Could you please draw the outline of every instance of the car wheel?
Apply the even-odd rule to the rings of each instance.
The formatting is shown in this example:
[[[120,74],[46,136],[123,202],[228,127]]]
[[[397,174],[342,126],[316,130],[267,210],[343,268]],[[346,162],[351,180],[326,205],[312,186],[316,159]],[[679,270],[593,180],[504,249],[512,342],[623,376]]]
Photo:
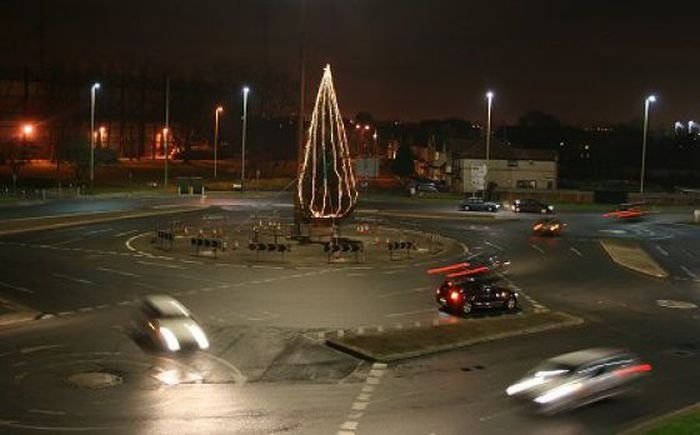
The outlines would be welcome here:
[[[470,211],[470,207],[468,205],[464,205],[466,206],[463,206],[463,210],[466,211]]]
[[[467,315],[471,313],[473,308],[472,304],[470,302],[466,301],[464,304],[462,309],[463,313],[463,314]]]
[[[488,211],[489,210],[491,212],[496,212],[496,208],[494,207],[489,207]]]
[[[506,304],[505,304],[508,311],[514,311],[517,307],[517,301],[514,297],[510,297],[506,302]]]

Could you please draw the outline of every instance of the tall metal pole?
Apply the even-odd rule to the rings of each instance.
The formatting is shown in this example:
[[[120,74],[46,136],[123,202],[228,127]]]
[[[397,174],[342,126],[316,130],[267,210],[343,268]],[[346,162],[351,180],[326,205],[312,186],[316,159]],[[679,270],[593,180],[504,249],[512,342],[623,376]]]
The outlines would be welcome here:
[[[247,119],[247,100],[249,89],[247,86],[243,88],[243,104],[242,127],[242,140],[241,144],[242,148],[241,155],[241,185],[242,187],[245,179],[245,149],[246,141]]]
[[[94,182],[94,177],[95,155],[95,116],[96,94],[96,90],[100,88],[100,83],[94,83],[91,88],[91,117],[90,140],[91,151],[90,154],[90,178],[91,186]]]
[[[170,132],[169,123],[169,111],[170,89],[170,77],[166,77],[165,102],[165,126],[163,134],[164,156],[164,188],[167,189],[168,187],[168,162],[169,158],[168,153],[168,137]]]
[[[299,95],[298,118],[297,122],[298,126],[297,147],[297,171],[300,172],[303,160],[304,146],[304,131],[305,125],[304,121],[305,99],[305,40],[306,12],[306,0],[299,0],[299,84]],[[300,202],[296,190],[293,191],[294,205],[294,232],[296,236],[301,236],[301,224],[303,219],[303,215]]]
[[[215,117],[214,152],[214,178],[217,178],[217,155],[219,131],[219,114],[223,111],[223,107],[218,107],[215,111]]]
[[[646,98],[645,103],[644,121],[643,130],[642,153],[641,159],[640,182],[640,194],[643,195],[644,193],[645,163],[646,153],[647,136],[648,126],[648,120],[650,104],[651,103],[656,101],[656,97],[652,95]]]
[[[486,93],[487,101],[487,121],[486,144],[486,163],[485,167],[486,171],[484,177],[484,192],[488,191],[488,182],[487,182],[489,171],[490,150],[491,132],[491,118],[492,108],[493,92],[489,91]]]

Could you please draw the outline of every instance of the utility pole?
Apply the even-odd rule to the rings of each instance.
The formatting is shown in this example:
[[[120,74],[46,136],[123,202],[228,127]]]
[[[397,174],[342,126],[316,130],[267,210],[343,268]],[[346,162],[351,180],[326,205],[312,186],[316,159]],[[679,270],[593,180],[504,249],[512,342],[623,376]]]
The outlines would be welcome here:
[[[165,102],[165,127],[163,131],[164,159],[164,188],[167,189],[168,187],[168,158],[169,160],[168,151],[168,137],[170,132],[169,123],[169,111],[170,89],[170,76],[166,77]]]

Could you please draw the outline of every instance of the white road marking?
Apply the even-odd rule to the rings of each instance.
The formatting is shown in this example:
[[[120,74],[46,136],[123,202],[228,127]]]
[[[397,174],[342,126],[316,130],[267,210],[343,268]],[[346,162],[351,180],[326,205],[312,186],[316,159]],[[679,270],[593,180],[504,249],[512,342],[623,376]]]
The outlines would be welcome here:
[[[402,295],[409,293],[427,292],[429,289],[425,287],[416,287],[418,288],[413,288],[411,289],[381,294],[376,297],[383,298]]]
[[[94,310],[94,308],[92,307],[86,307],[82,308],[79,308],[78,311],[83,312],[89,312]]]
[[[542,254],[545,254],[545,251],[540,247],[536,245],[530,245],[532,248],[538,251]]]
[[[73,277],[70,276],[57,273],[52,274],[54,277],[64,279],[70,281],[88,285],[94,284],[94,282],[84,279]]]
[[[138,229],[133,229],[135,230],[131,230],[118,233],[113,236],[115,237],[122,237],[127,235],[132,234],[139,231]]]
[[[117,270],[100,266],[96,268],[96,270],[115,274],[123,276],[133,277],[137,277],[141,276],[133,273]]]
[[[78,241],[82,240],[82,237],[76,237],[78,238],[74,238],[58,242],[52,244],[51,246],[56,247],[62,245],[67,244]]]
[[[685,266],[683,265],[680,266],[680,267],[689,277],[694,279],[698,277],[699,276]]]
[[[20,349],[20,353],[23,354],[28,354],[40,351],[53,349],[60,348],[64,347],[64,345],[39,345],[41,346],[36,346],[24,348]]]
[[[570,250],[574,253],[580,257],[583,257],[583,255],[579,250],[574,247],[570,247]]]
[[[358,426],[358,422],[354,421],[346,421],[341,427],[341,429],[348,430],[356,430],[357,426]]]
[[[3,287],[26,293],[32,294],[35,292],[31,290],[24,287],[20,286],[13,285],[5,282],[0,281],[0,286]]]
[[[398,313],[394,313],[386,314],[385,317],[391,317],[389,318],[396,317],[407,316],[426,313],[433,312],[437,311],[433,308],[429,309],[419,310],[404,312]]]
[[[91,235],[98,234],[106,232],[110,232],[114,229],[110,227],[110,228],[94,230],[84,233],[84,235]]]
[[[367,406],[368,406],[368,402],[354,402],[352,405],[352,409],[355,410],[366,410]]]
[[[131,243],[138,238],[151,234],[152,233],[142,233],[128,239],[125,243],[126,246],[130,251],[139,252],[139,251],[131,246]]]
[[[673,300],[657,300],[657,305],[661,307],[667,308],[678,309],[691,309],[698,308],[696,304],[689,302]]]
[[[503,251],[506,249],[500,246],[495,244],[488,241],[484,241],[484,245],[485,244],[494,248],[498,250]]]
[[[659,251],[662,255],[667,256],[669,256],[669,253],[664,249],[660,246],[658,245],[654,245],[657,251]]]
[[[63,311],[56,313],[60,316],[63,316],[72,315],[76,313],[73,311]]]
[[[136,263],[143,265],[159,267],[167,268],[172,269],[184,269],[184,267],[179,265],[170,264],[158,263],[143,261],[137,261]]]

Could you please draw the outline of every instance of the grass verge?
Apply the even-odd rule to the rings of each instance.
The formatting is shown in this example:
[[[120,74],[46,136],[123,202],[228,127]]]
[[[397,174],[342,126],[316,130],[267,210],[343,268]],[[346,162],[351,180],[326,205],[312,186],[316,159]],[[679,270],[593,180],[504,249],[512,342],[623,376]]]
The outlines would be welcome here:
[[[355,335],[327,340],[327,345],[368,360],[388,362],[416,357],[509,337],[534,333],[581,324],[584,320],[564,313],[547,311],[540,313],[532,313],[521,315],[479,319],[468,319],[456,324],[424,328],[397,330],[375,335]]]
[[[621,435],[694,435],[700,433],[700,402],[696,404],[649,421],[629,430],[623,432]]]

